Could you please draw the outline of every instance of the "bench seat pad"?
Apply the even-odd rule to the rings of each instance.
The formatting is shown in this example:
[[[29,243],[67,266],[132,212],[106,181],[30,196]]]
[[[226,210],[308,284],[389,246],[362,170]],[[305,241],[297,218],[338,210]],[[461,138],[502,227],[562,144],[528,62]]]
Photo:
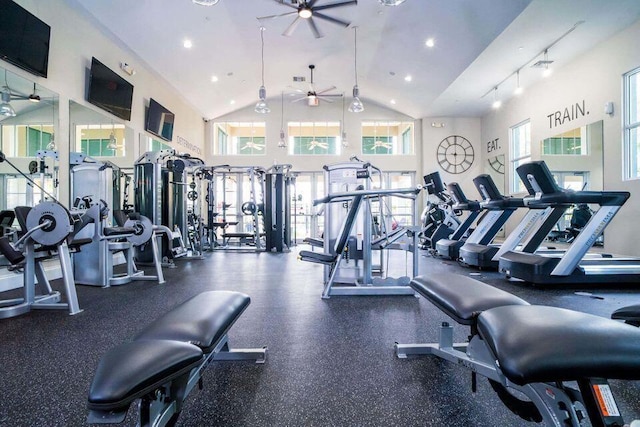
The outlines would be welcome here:
[[[640,322],[640,303],[635,305],[627,306],[616,310],[612,313],[611,318],[621,320],[635,322]]]
[[[133,340],[171,340],[192,343],[201,348],[204,353],[208,353],[212,350],[250,303],[250,297],[243,293],[231,291],[207,291],[199,294],[179,305],[156,320],[138,334]]]
[[[299,256],[301,260],[311,262],[325,264],[331,264],[336,261],[337,257],[336,255],[329,254],[325,253],[317,252],[303,250],[299,252]]]
[[[111,410],[126,409],[132,401],[152,391],[159,386],[179,376],[187,373],[201,363],[203,356],[202,350],[196,346],[188,343],[172,341],[144,340],[121,344],[107,352],[100,361],[89,392],[89,409],[100,410]]]
[[[410,282],[410,286],[422,296],[430,301],[446,314],[460,324],[469,325],[473,324],[480,313],[491,308],[507,305],[529,305],[527,302],[516,296],[466,276],[442,273],[417,276]]]
[[[635,380],[640,379],[640,329],[612,320],[597,316],[555,307],[539,306],[504,306],[483,312],[478,319],[478,331],[493,352],[502,371],[509,380],[519,385],[536,382],[566,381],[596,377],[601,378]]]

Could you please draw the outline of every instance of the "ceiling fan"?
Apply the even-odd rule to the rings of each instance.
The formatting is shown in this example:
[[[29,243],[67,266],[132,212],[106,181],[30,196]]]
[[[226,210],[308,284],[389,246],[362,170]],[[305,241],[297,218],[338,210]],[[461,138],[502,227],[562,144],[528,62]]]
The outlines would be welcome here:
[[[357,4],[357,0],[344,0],[325,4],[317,5],[318,0],[273,0],[278,3],[297,10],[283,14],[260,17],[257,20],[276,18],[286,16],[297,15],[294,20],[284,32],[283,35],[287,36],[291,36],[301,21],[306,20],[313,34],[317,39],[323,36],[317,27],[313,18],[325,20],[344,27],[348,27],[351,23],[343,20],[332,17],[319,12],[323,10],[346,6]]]
[[[334,94],[326,93],[335,89],[336,89],[336,86],[332,86],[322,90],[318,91],[315,86],[313,78],[313,73],[316,65],[309,65],[310,73],[310,77],[309,88],[305,95],[299,98],[293,100],[292,102],[298,102],[306,99],[308,106],[318,106],[321,100],[327,102],[334,102],[330,98],[338,97],[342,97],[342,94]],[[300,89],[295,89],[297,92],[304,93],[304,91]]]
[[[307,148],[308,148],[309,152],[317,147],[326,150],[328,149],[328,143],[326,142],[322,142],[315,139],[313,139],[309,144]]]
[[[248,141],[242,146],[240,150],[242,151],[246,149],[254,149],[260,151],[264,149],[264,145],[258,144],[253,141]]]

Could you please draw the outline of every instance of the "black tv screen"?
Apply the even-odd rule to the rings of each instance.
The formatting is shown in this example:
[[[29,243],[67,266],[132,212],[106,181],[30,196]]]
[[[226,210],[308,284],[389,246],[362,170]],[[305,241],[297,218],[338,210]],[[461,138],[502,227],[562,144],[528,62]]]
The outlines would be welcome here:
[[[124,120],[130,120],[133,92],[133,85],[128,82],[103,64],[94,57],[92,61],[89,83],[88,98],[89,102]]]
[[[11,0],[0,0],[0,58],[12,64],[38,76],[47,77],[50,36],[50,26],[45,23]]]
[[[145,130],[167,141],[171,141],[172,137],[175,117],[173,113],[151,98],[149,105]]]

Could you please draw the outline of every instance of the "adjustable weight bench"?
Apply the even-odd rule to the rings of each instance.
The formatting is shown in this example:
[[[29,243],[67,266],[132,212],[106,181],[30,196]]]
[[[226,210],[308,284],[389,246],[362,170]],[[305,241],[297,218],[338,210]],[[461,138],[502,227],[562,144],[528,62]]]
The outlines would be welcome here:
[[[453,344],[453,329],[446,322],[441,325],[439,342],[434,344],[394,344],[397,357],[433,355],[468,368],[472,373],[472,390],[476,390],[476,374],[485,376],[504,404],[514,413],[527,421],[544,422],[549,426],[581,426],[583,418],[588,418],[594,427],[624,426],[624,422],[606,379],[640,380],[640,329],[606,318],[560,308],[530,305],[520,298],[465,276],[441,274],[415,277],[410,284],[416,291],[457,322],[471,327],[469,342]],[[528,399],[515,395],[513,391],[519,392]]]
[[[182,409],[183,402],[196,385],[202,387],[203,370],[213,361],[232,360],[252,360],[259,364],[265,362],[267,347],[255,349],[230,349],[228,341],[227,332],[251,302],[249,296],[238,292],[224,291],[208,291],[195,296],[171,310],[151,324],[134,337],[133,341],[119,345],[106,353],[98,364],[88,396],[88,423],[122,423],[132,402],[140,398],[139,426],[155,426],[174,425]]]

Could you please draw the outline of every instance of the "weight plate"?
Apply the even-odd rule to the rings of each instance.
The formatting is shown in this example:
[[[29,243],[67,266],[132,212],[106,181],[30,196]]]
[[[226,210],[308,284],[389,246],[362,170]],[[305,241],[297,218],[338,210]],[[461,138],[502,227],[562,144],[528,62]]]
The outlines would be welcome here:
[[[37,161],[34,160],[29,163],[28,168],[30,174],[34,174],[37,173],[38,169],[38,165]]]
[[[152,238],[153,232],[153,225],[151,221],[146,217],[141,215],[139,219],[135,220],[129,219],[125,222],[124,227],[130,227],[135,230],[133,235],[127,237],[127,240],[135,246],[140,246],[148,242]]]
[[[28,230],[33,229],[47,220],[52,221],[50,226],[38,230],[30,236],[34,241],[42,245],[49,246],[54,246],[61,242],[73,231],[73,226],[68,211],[59,204],[52,202],[42,202],[33,207],[27,216],[26,226]]]
[[[187,196],[188,200],[193,201],[197,199],[198,197],[198,193],[195,191],[189,191],[187,194]]]

